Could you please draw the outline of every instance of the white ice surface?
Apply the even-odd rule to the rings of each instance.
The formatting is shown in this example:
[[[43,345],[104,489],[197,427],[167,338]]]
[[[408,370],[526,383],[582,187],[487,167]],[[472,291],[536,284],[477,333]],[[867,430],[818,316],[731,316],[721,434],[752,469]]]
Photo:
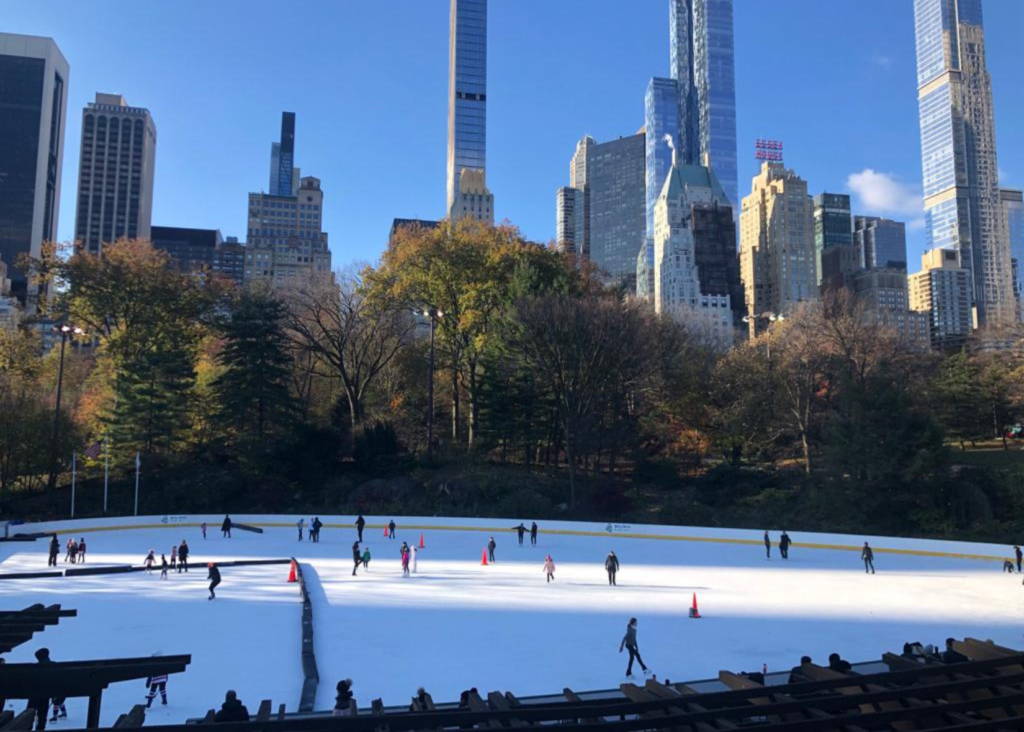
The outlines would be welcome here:
[[[298,543],[293,528],[267,528],[263,536],[241,532],[225,541],[212,521],[207,541],[190,525],[87,533],[89,564],[140,562],[150,548],[165,550],[187,536],[195,569],[161,582],[158,573],[0,582],[0,609],[17,609],[35,602],[60,603],[79,612],[9,654],[9,662],[31,661],[35,649],[47,645],[56,660],[191,653],[194,661],[185,674],[170,677],[170,706],[150,714],[148,724],[183,720],[219,706],[226,688],[235,688],[252,713],[264,697],[296,709],[301,688],[300,607],[295,586],[286,583],[287,566],[226,568],[216,602],[206,601],[205,563],[211,559],[299,557],[310,581],[321,683],[317,709],[330,709],[337,679],[351,677],[361,707],[380,696],[386,704],[405,704],[421,684],[439,701],[456,699],[462,689],[510,690],[519,695],[616,687],[623,679],[626,658],[617,651],[628,617],[638,616],[640,653],[661,679],[688,680],[714,677],[721,668],[734,671],[790,668],[805,653],[822,663],[833,650],[852,661],[876,659],[910,640],[940,644],[946,636],[987,638],[1012,647],[1024,647],[1019,619],[1024,591],[1019,576],[1001,574],[998,562],[876,553],[877,575],[866,575],[856,552],[801,548],[798,532],[788,561],[765,558],[763,546],[597,536],[540,535],[540,546],[519,548],[513,531],[496,533],[498,563],[484,568],[479,561],[488,533],[428,530],[415,575],[403,579],[399,559],[401,540],[418,541],[420,532],[400,529],[394,542],[368,527],[365,537],[373,556],[369,571],[351,578],[353,529],[325,528],[321,544]],[[45,569],[46,542],[0,544],[0,573]],[[1007,548],[939,542],[876,539],[875,547],[1009,555]],[[145,697],[140,682],[113,685],[104,696],[104,725]],[[612,548],[620,557],[619,587],[608,587],[602,560]],[[86,700],[69,700],[66,727],[83,725]],[[702,530],[700,535],[760,540],[760,533]],[[547,585],[540,565],[549,552],[557,565],[555,583]],[[857,545],[859,537],[814,535],[814,542]],[[697,592],[702,620],[686,618],[693,592]],[[519,523],[494,519],[492,527]],[[450,518],[443,525],[470,523]]]

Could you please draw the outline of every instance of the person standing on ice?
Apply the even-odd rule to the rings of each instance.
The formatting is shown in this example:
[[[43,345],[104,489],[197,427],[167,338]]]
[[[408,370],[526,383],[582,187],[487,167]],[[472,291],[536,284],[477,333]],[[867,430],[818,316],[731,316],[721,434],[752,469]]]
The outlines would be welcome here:
[[[396,539],[396,525],[393,519],[391,519],[388,525],[389,534],[388,535],[390,539]]]
[[[298,531],[298,540],[300,543],[303,539],[303,534],[305,526],[305,522],[304,518],[300,518],[296,524]]]
[[[76,565],[79,550],[77,541],[73,540],[72,541],[70,550],[71,554],[71,563]]]
[[[86,542],[84,537],[82,537],[78,544],[79,552],[79,563],[85,563],[86,557]]]
[[[229,515],[226,515],[222,523],[221,529],[222,533],[222,538],[231,538],[232,521]]]
[[[362,556],[360,550],[360,545],[358,541],[353,544],[352,549],[354,566],[353,569],[352,576],[357,576],[357,571],[358,567],[362,562]]]
[[[410,551],[408,547],[403,544],[401,555],[401,561],[403,573],[404,576],[409,576]]]
[[[520,547],[523,546],[524,537],[526,532],[526,528],[524,524],[520,523],[517,527],[512,527],[512,530],[517,531],[518,539],[518,543]]]
[[[320,532],[323,524],[317,515],[314,520],[312,526],[314,537],[314,542],[319,543],[320,536]]]
[[[487,545],[489,560],[490,564],[495,562],[495,555],[496,543],[492,535],[489,540]]]
[[[1022,560],[1024,560],[1024,552],[1022,552],[1021,547],[1015,544],[1014,550],[1016,561],[1017,572],[1021,574],[1022,568]]]
[[[170,564],[170,570],[175,572],[177,563],[177,545],[172,545],[171,549]]]
[[[605,568],[608,574],[609,585],[616,586],[616,575],[619,569],[619,561],[614,551],[610,551],[605,562]]]
[[[766,550],[766,556],[769,560],[770,558],[771,544],[771,540],[767,529],[764,533],[764,542]]]
[[[51,539],[49,546],[48,561],[48,566],[57,566],[57,561],[59,554],[60,545],[56,534],[54,534]]]
[[[543,565],[543,570],[545,571],[547,580],[545,580],[549,583],[554,580],[555,565],[550,554],[546,558],[546,559]]]
[[[411,550],[411,554],[412,572],[417,574],[417,561],[418,549],[416,545],[414,544]]]
[[[865,540],[862,551],[861,556],[865,566],[865,573],[868,573],[869,569],[871,574],[875,574],[875,569],[873,563],[873,551],[866,540]]]
[[[215,599],[215,589],[221,582],[221,576],[218,567],[212,562],[208,562],[208,575],[207,579],[210,580],[209,590],[210,594],[208,600],[212,600]]]
[[[155,552],[151,549],[144,560],[145,571],[148,575],[151,573],[156,560],[155,559]]]
[[[532,524],[530,531],[531,546],[537,546],[537,541],[538,527],[535,521]]]
[[[648,670],[643,661],[638,650],[637,637],[637,618],[634,617],[629,620],[625,635],[620,644],[620,653],[622,653],[624,648],[629,651],[629,660],[627,668],[627,677],[633,677],[632,670],[634,659],[640,664],[642,670],[645,674]]]
[[[146,708],[151,708],[152,703],[159,692],[162,705],[167,705],[167,698],[166,687],[168,679],[168,674],[157,674],[146,679],[145,685],[148,690]],[[159,656],[159,652],[153,654],[154,657]]]
[[[161,556],[161,569],[160,578],[166,581],[168,572],[169,564],[164,553]]]
[[[207,537],[207,523],[202,521],[200,529],[201,527],[202,538],[205,540]]]
[[[360,543],[363,541],[363,533],[365,526],[366,522],[363,516],[359,515],[355,523],[357,529],[358,535],[358,539]]]
[[[71,553],[71,547],[73,543],[73,539],[69,538],[65,547],[66,548],[66,552],[64,560],[66,563],[70,561]]]
[[[179,561],[178,566],[178,573],[183,572],[188,573],[188,558],[190,551],[187,541],[184,538],[178,548],[178,557]]]
[[[779,546],[780,554],[784,560],[788,560],[788,549],[792,542],[788,534],[784,529],[780,537]]]

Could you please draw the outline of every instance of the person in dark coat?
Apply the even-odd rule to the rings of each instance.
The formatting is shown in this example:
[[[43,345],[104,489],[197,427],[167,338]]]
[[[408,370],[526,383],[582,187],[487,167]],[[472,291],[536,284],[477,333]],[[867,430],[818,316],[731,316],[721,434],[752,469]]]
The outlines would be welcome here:
[[[875,574],[875,569],[873,565],[873,551],[866,540],[863,546],[861,557],[865,566],[865,573],[868,573],[870,567],[870,573]]]
[[[44,697],[29,700],[26,709],[34,709],[36,713],[36,729],[40,731],[45,730],[47,721],[47,715],[50,703],[50,699]],[[34,653],[38,664],[52,664],[49,654],[49,648],[40,648]],[[59,707],[63,705],[63,699],[54,699],[54,721],[56,721]],[[67,716],[65,711],[63,716]]]
[[[226,693],[225,700],[220,709],[215,715],[214,722],[250,722],[250,716],[248,710],[237,698],[237,694],[234,690],[230,690]]]
[[[358,567],[362,562],[362,555],[360,549],[360,544],[358,541],[353,544],[352,549],[354,566],[353,569],[352,576],[356,576]]]
[[[627,676],[632,676],[632,669],[634,660],[638,661],[643,671],[646,673],[647,669],[639,653],[636,634],[637,628],[637,619],[634,617],[629,620],[625,634],[620,644],[620,653],[622,653],[624,648],[629,651],[629,660],[627,668]]]
[[[780,537],[779,546],[780,554],[784,560],[788,560],[788,549],[792,542],[788,534],[784,529]]]
[[[616,575],[619,569],[619,561],[614,551],[610,551],[605,562],[605,568],[608,574],[609,584],[616,587]]]
[[[222,538],[231,538],[232,521],[228,515],[226,515],[224,520],[223,520],[221,529],[222,531]]]
[[[533,522],[530,531],[531,546],[536,546],[537,544],[538,527],[536,522]]]
[[[391,539],[396,539],[396,525],[393,519],[388,523],[389,537]]]
[[[802,674],[801,669],[802,665],[812,663],[811,657],[806,655],[801,657],[799,665],[792,668],[788,679],[788,683],[797,683],[810,680]]]
[[[496,543],[493,537],[491,537],[487,545],[489,560],[490,564],[495,562],[495,555]]]
[[[314,542],[317,543],[319,542],[321,527],[322,529],[323,524],[319,518],[320,517],[315,517],[312,527],[314,536]]]
[[[178,548],[178,573],[183,572],[188,573],[188,558],[190,551],[187,541],[184,538]]]
[[[1024,560],[1024,552],[1022,552],[1021,547],[1015,544],[1014,549],[1017,571],[1019,574],[1022,570],[1022,560]]]
[[[70,559],[71,563],[73,564],[77,563],[79,549],[77,541],[72,540],[70,551],[71,558]]]
[[[852,669],[851,663],[841,658],[838,653],[833,653],[829,655],[829,669],[842,673],[849,673]]]
[[[48,562],[48,566],[52,566],[56,567],[60,549],[60,545],[56,534],[54,534],[51,539],[49,546]]]
[[[524,524],[520,523],[517,527],[512,527],[512,530],[516,531],[518,536],[518,545],[522,547],[526,531],[526,528]]]
[[[363,533],[365,526],[366,522],[363,516],[359,515],[355,523],[357,528],[358,536],[358,541],[361,543],[363,540]]]
[[[336,689],[336,703],[333,712],[333,716],[357,716],[357,705],[351,690],[352,684],[352,679],[344,679],[338,682]]]
[[[85,563],[86,559],[86,542],[83,536],[78,544],[79,554],[79,563]]]
[[[946,638],[946,650],[941,653],[940,657],[943,663],[964,663],[969,661],[968,657],[953,649],[954,639],[952,638]]]
[[[208,575],[207,579],[210,580],[210,584],[209,589],[210,593],[209,600],[215,599],[215,589],[221,582],[221,575],[217,566],[211,561],[208,565]]]
[[[766,549],[766,555],[769,560],[770,558],[771,544],[771,540],[767,529],[764,533],[764,542]]]

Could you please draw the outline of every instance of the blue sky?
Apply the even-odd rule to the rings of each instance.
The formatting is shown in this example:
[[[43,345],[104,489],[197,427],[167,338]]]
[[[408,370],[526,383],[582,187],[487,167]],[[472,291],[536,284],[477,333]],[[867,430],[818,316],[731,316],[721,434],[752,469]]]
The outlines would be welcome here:
[[[336,266],[380,256],[393,217],[438,218],[444,210],[448,25],[448,0],[340,0],[294,3],[259,0],[0,0],[0,30],[54,37],[72,66],[60,223],[62,239],[73,233],[81,109],[99,91],[124,94],[131,104],[150,108],[158,128],[154,224],[221,229],[224,234],[245,237],[247,193],[268,187],[270,143],[278,137],[281,110],[297,112],[296,159],[304,174],[320,177],[325,191],[325,221]],[[812,191],[853,192],[856,212],[919,220],[920,163],[915,80],[912,0],[736,0],[735,18],[740,188],[744,193],[756,168],[752,143],[757,136],[784,140],[787,163],[808,180]],[[587,133],[601,141],[633,133],[643,124],[643,94],[650,76],[668,76],[668,0],[491,0],[489,24],[488,185],[495,195],[497,217],[518,224],[529,238],[547,242],[554,234],[555,190],[568,182],[568,162],[578,138]],[[1024,187],[1024,99],[1019,78],[1024,67],[1024,1],[984,0],[987,49],[995,96],[999,158],[1005,186]],[[918,269],[923,235],[910,231],[910,270]]]

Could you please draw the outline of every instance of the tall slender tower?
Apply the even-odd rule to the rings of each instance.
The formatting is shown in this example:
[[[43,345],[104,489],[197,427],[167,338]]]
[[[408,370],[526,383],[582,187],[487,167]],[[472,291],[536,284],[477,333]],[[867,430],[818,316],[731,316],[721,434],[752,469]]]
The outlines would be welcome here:
[[[485,183],[486,154],[486,96],[487,0],[451,0],[450,15],[449,90],[447,165],[447,211],[455,215],[469,207],[458,202],[463,169],[480,170],[480,181],[473,176],[468,181]],[[467,190],[465,194],[471,196],[480,194]]]
[[[957,250],[962,267],[969,269],[977,326],[1008,324],[1015,319],[1012,267],[1007,223],[1000,199],[991,83],[986,64],[981,0],[915,0],[917,67],[923,170],[924,205],[929,248],[951,248]]]
[[[97,93],[94,101],[83,110],[75,239],[91,254],[100,254],[104,246],[122,238],[149,239],[151,234],[152,210],[157,136],[155,126],[148,109],[128,105],[122,95]]]
[[[296,115],[292,112],[282,112],[282,119],[280,141],[272,143],[269,194],[279,196],[291,196],[296,195],[300,177],[298,169],[294,168],[295,134]]]

